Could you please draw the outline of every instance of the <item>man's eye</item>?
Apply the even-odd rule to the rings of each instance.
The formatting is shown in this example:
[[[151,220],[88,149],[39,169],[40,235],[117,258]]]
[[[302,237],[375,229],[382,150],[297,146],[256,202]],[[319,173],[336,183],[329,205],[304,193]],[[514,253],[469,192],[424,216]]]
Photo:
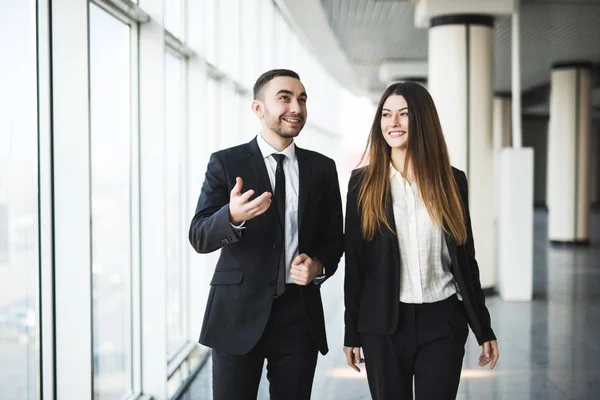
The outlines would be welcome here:
[[[308,99],[302,98],[298,101],[301,103],[306,104],[307,100]]]
[[[289,98],[289,96],[285,95],[283,96],[281,96],[280,99],[284,100],[288,100]]]

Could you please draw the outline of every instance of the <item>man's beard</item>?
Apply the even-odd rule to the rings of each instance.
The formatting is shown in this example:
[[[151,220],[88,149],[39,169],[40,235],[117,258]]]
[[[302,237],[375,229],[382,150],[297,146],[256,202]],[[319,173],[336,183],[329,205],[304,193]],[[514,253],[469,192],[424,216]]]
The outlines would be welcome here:
[[[292,117],[301,120],[298,128],[285,127],[286,122],[283,120],[283,116],[276,119],[269,115],[270,123],[268,124],[270,129],[281,137],[286,138],[294,138],[298,136],[304,126],[304,120],[300,117]]]

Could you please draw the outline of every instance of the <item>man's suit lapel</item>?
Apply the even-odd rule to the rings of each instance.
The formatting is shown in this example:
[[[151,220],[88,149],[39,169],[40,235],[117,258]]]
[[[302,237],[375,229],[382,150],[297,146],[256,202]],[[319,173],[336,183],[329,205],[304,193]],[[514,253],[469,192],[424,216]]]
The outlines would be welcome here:
[[[266,167],[265,162],[258,146],[256,138],[255,138],[250,142],[248,144],[248,149],[249,163],[258,181],[260,186],[254,188],[256,195],[259,195],[266,191],[273,193],[273,189],[271,186]]]
[[[247,145],[248,149],[248,161],[253,171],[258,183],[258,186],[251,188],[255,190],[255,195],[258,196],[265,192],[269,192],[274,193],[274,189],[271,185],[263,156],[258,146],[256,137]],[[272,204],[264,215],[272,213],[275,217],[282,228],[283,224],[275,210],[274,204]],[[249,188],[244,190],[251,189]]]
[[[308,202],[308,197],[310,186],[311,167],[309,161],[308,153],[296,145],[296,154],[299,171],[299,194],[298,217],[299,229],[301,229],[305,214],[305,210]]]

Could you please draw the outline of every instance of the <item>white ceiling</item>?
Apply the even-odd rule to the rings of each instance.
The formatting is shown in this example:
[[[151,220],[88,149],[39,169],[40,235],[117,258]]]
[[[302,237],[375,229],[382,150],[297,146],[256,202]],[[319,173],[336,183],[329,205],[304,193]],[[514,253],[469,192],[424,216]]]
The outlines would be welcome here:
[[[426,61],[428,49],[428,30],[414,27],[415,5],[407,1],[389,0],[319,0],[332,32],[349,63],[360,86],[369,91],[381,92],[387,82],[379,82],[379,67],[386,62]],[[521,28],[522,86],[524,91],[548,83],[552,62],[582,60],[600,64],[600,0],[523,0],[521,7]],[[500,91],[510,91],[511,51],[511,19],[507,16],[495,18],[495,90]]]

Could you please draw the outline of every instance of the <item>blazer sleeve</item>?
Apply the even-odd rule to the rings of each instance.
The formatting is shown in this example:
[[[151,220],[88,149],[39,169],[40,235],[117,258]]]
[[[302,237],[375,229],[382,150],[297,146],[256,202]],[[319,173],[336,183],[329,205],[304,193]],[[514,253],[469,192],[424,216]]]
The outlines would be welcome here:
[[[310,256],[319,260],[325,268],[325,278],[319,283],[321,284],[328,278],[332,276],[337,270],[339,262],[343,252],[343,217],[341,199],[337,170],[334,161],[331,159],[331,165],[329,169],[329,177],[327,191],[324,195],[324,208],[320,214],[322,217],[320,223],[318,246],[312,252]]]
[[[189,240],[193,248],[199,253],[209,253],[229,244],[237,242],[243,237],[244,230],[236,230],[230,225],[229,206],[230,192],[223,163],[218,153],[213,153],[210,158],[194,216],[189,229]]]
[[[477,338],[479,344],[492,340],[496,340],[496,337],[491,327],[491,318],[488,310],[485,304],[485,296],[481,286],[479,269],[475,256],[475,250],[469,208],[468,183],[466,175],[461,171],[459,175],[462,181],[459,185],[464,204],[467,234],[467,240],[465,245],[467,252],[469,264],[469,269],[471,276],[471,280],[474,286],[475,300],[479,314],[479,320],[482,328],[481,332]]]
[[[345,273],[344,290],[345,312],[345,326],[344,345],[350,347],[361,347],[360,336],[358,330],[358,323],[359,313],[364,276],[364,240],[361,233],[361,219],[357,201],[359,181],[356,172],[351,178],[348,187],[345,224],[345,238],[344,242],[345,254]]]

